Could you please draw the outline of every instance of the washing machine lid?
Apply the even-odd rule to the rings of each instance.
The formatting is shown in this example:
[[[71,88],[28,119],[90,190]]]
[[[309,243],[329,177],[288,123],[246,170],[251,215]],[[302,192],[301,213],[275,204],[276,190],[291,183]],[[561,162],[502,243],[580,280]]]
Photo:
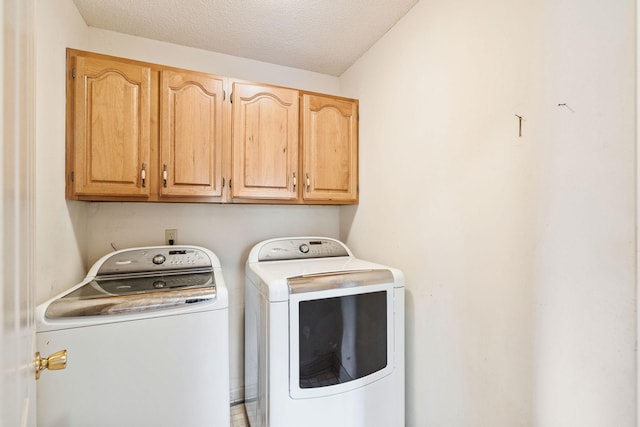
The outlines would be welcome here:
[[[88,275],[84,283],[51,302],[45,312],[45,317],[52,319],[60,318],[130,314],[214,301],[217,295],[212,263],[206,252],[196,247],[156,247],[119,251],[100,260],[92,270],[98,273],[94,276]]]
[[[193,304],[216,300],[216,288],[213,278],[213,271],[183,274],[141,277],[115,277],[107,279],[96,279],[89,282],[51,303],[45,312],[45,316],[51,319],[73,317],[129,314],[175,307],[187,304]]]

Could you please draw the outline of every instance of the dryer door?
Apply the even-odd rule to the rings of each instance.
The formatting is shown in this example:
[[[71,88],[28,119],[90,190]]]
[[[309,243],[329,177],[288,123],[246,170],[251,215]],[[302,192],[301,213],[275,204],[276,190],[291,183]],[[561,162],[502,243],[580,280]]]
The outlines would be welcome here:
[[[392,373],[394,364],[393,357],[394,334],[393,321],[393,278],[389,270],[367,270],[369,271],[345,272],[310,276],[289,279],[290,297],[289,302],[290,320],[290,394],[292,398],[306,398],[330,395],[356,389]]]

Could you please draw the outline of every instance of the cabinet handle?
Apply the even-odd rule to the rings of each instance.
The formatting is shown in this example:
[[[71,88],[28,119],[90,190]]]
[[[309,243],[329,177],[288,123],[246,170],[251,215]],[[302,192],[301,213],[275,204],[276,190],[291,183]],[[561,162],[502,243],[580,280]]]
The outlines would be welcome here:
[[[144,189],[146,186],[146,164],[144,163],[142,164],[141,175],[141,184]]]
[[[306,175],[306,191],[308,192],[310,188],[310,179],[308,173]]]
[[[297,179],[295,171],[293,174],[293,192],[295,192],[297,187]]]
[[[166,188],[167,186],[167,175],[168,177],[167,170],[167,165],[165,164],[163,164],[163,171],[162,175],[163,177],[163,187]]]

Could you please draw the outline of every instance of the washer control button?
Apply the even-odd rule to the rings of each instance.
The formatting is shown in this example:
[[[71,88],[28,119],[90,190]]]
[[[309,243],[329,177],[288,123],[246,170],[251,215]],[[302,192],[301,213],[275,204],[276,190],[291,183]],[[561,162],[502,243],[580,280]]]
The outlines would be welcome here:
[[[304,254],[308,253],[309,251],[310,250],[308,245],[306,244],[301,244],[299,247],[299,251]]]
[[[160,254],[153,256],[152,262],[157,265],[163,264],[165,262],[166,258],[164,255]]]

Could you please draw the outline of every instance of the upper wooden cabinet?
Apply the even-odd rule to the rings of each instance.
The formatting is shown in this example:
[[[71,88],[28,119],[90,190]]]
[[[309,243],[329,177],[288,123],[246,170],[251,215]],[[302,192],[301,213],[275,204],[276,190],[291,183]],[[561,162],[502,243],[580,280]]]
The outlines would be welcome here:
[[[148,180],[150,156],[150,71],[148,67],[109,60],[75,56],[73,70],[73,87],[74,93],[73,112],[73,136],[74,148],[71,161],[73,165],[72,176],[75,186],[75,193],[79,195],[134,196],[149,196]]]
[[[161,93],[160,112],[160,161],[162,177],[159,193],[163,196],[222,196],[222,179],[223,109],[224,87],[223,79],[198,73],[183,71],[179,72],[165,70],[161,72],[160,89]]]
[[[233,170],[232,193],[234,198],[295,200],[297,198],[299,94],[297,90],[234,82],[232,95],[233,147]]]
[[[309,204],[349,204],[358,202],[358,101],[350,99],[231,79],[214,75],[76,50],[67,49],[67,108],[66,198],[78,200]]]
[[[356,202],[358,198],[358,128],[357,123],[358,105],[356,100],[350,100],[334,97],[319,95],[303,94],[302,99],[302,141],[304,184],[303,199],[307,201],[325,201]]]
[[[89,200],[199,201],[214,202],[223,200],[224,170],[224,139],[229,133],[226,129],[225,79],[212,75],[68,49],[67,150],[67,198]]]

